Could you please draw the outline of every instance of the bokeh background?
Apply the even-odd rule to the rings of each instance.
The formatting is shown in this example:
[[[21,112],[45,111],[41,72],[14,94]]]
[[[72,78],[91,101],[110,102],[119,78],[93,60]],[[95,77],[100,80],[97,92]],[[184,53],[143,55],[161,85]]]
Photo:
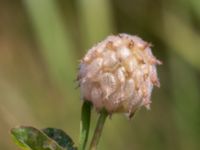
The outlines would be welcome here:
[[[74,81],[76,77],[77,67],[80,59],[91,46],[99,41],[103,40],[106,36],[123,32],[140,36],[153,44],[153,52],[163,63],[158,69],[161,85],[160,89],[156,88],[153,93],[152,100],[153,102],[151,111],[141,110],[134,119],[130,121],[122,115],[115,115],[106,122],[105,129],[99,147],[100,150],[147,150],[199,150],[200,148],[200,0],[81,0],[0,0],[0,150],[19,150],[11,140],[9,132],[10,128],[20,125],[31,125],[38,128],[53,127],[64,129],[77,143],[78,139],[81,102],[79,92]],[[92,131],[97,119],[97,114],[94,112],[92,116]]]

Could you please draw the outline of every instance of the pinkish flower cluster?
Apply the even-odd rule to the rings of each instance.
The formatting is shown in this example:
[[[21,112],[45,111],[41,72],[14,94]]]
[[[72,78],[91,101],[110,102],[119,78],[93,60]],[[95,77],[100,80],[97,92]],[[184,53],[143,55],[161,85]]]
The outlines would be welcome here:
[[[80,69],[78,75],[78,80],[80,87],[81,94],[84,100],[90,101],[96,109],[98,111],[104,108],[111,114],[115,112],[120,112],[127,113],[130,117],[136,110],[142,106],[149,108],[150,107],[151,99],[150,101],[152,90],[154,85],[159,87],[160,84],[157,75],[156,65],[162,63],[154,57],[152,53],[150,48],[151,44],[147,43],[137,36],[133,36],[126,34],[120,34],[116,36],[109,36],[103,41],[91,48],[84,57],[81,61],[80,65]]]

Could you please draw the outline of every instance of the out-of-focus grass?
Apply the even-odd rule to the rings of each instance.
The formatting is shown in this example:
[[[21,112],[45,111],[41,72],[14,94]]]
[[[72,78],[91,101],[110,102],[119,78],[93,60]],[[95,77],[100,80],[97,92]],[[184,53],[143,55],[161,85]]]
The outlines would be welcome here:
[[[198,130],[199,132],[199,115],[200,97],[198,80],[197,75],[190,65],[189,65],[180,58],[178,56],[170,54],[170,60],[169,58],[170,63],[172,82],[172,91],[173,91],[172,95],[173,103],[174,115],[174,119],[177,125],[178,129],[178,136],[180,139],[180,145],[182,150],[193,149],[198,149],[200,145],[198,141],[199,141],[200,136]]]
[[[198,0],[171,0],[167,1],[161,0],[154,0],[150,1],[146,0],[127,0],[123,1],[119,0],[78,0],[74,1],[54,0],[21,0],[17,1],[0,1],[0,38],[0,130],[1,136],[0,145],[0,149],[17,149],[10,139],[8,131],[11,127],[21,124],[30,125],[41,127],[52,126],[66,130],[73,138],[77,143],[78,137],[81,101],[80,100],[79,91],[75,89],[76,83],[72,81],[76,78],[76,70],[80,55],[94,44],[108,35],[113,33],[124,32],[131,34],[135,34],[154,44],[153,50],[154,54],[163,61],[163,65],[158,67],[161,84],[161,89],[155,89],[152,98],[152,110],[147,112],[143,109],[137,114],[134,120],[128,121],[123,115],[114,115],[111,119],[107,121],[99,147],[99,149],[113,149],[118,150],[125,149],[129,150],[136,149],[147,149],[151,150],[162,149],[170,150],[173,149],[182,150],[186,149],[197,150],[199,149],[200,120],[198,116],[200,112],[199,78],[200,58],[199,60],[200,38],[199,30],[200,22],[200,6]],[[92,119],[96,122],[96,116],[94,113]],[[64,11],[63,8],[74,7]],[[94,129],[94,122],[91,127]]]
[[[199,49],[200,45],[200,36],[196,30],[197,29],[193,29],[191,23],[187,20],[181,19],[181,15],[180,17],[173,14],[171,14],[168,12],[164,12],[164,18],[163,16],[164,22],[164,30],[163,37],[166,43],[167,44],[176,52],[182,56],[186,60],[197,68],[200,69],[200,58],[199,60],[200,53]]]
[[[90,47],[94,44],[106,37],[107,35],[112,34],[114,30],[113,21],[112,11],[111,2],[106,0],[77,0],[78,16],[82,40],[83,44],[83,48],[85,49]]]
[[[58,5],[55,0],[24,0],[24,3],[32,24],[38,40],[41,46],[41,51],[42,55],[46,61],[50,72],[49,73],[53,76],[53,80],[56,80],[60,84],[69,87],[70,92],[74,93],[73,92],[72,84],[68,84],[66,83],[71,83],[75,76],[76,61],[75,54],[74,44],[71,39],[70,33],[70,29],[65,26],[63,21],[59,10]]]

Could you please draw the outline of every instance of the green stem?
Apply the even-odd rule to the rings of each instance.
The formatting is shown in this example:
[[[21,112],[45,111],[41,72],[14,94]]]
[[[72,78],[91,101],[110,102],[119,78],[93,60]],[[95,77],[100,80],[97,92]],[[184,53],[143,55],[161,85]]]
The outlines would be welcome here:
[[[105,122],[108,115],[108,114],[104,109],[100,114],[100,116],[99,116],[95,131],[90,145],[90,150],[96,150],[97,148],[97,146],[99,142],[101,135]]]
[[[80,127],[79,148],[77,149],[81,150],[85,150],[85,149],[87,143],[89,131],[90,125],[91,108],[91,103],[87,101],[84,101],[84,102],[82,106],[81,119]]]

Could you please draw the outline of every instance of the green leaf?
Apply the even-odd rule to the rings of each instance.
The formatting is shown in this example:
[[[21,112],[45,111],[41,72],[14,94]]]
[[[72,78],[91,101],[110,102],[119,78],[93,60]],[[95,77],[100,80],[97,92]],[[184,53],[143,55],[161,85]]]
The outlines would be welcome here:
[[[91,111],[92,105],[89,101],[85,100],[82,106],[81,118],[80,129],[79,145],[79,150],[85,150],[86,144],[87,144],[89,132],[90,126]]]
[[[17,128],[13,128],[11,131],[12,136],[16,144],[22,148],[24,150],[64,150],[63,148],[58,145],[55,141],[51,139],[41,131],[35,128],[31,127],[19,127]]]
[[[75,150],[78,148],[73,147],[74,143],[72,140],[63,130],[54,128],[46,128],[42,130],[47,136],[54,140],[62,147],[67,150]]]

